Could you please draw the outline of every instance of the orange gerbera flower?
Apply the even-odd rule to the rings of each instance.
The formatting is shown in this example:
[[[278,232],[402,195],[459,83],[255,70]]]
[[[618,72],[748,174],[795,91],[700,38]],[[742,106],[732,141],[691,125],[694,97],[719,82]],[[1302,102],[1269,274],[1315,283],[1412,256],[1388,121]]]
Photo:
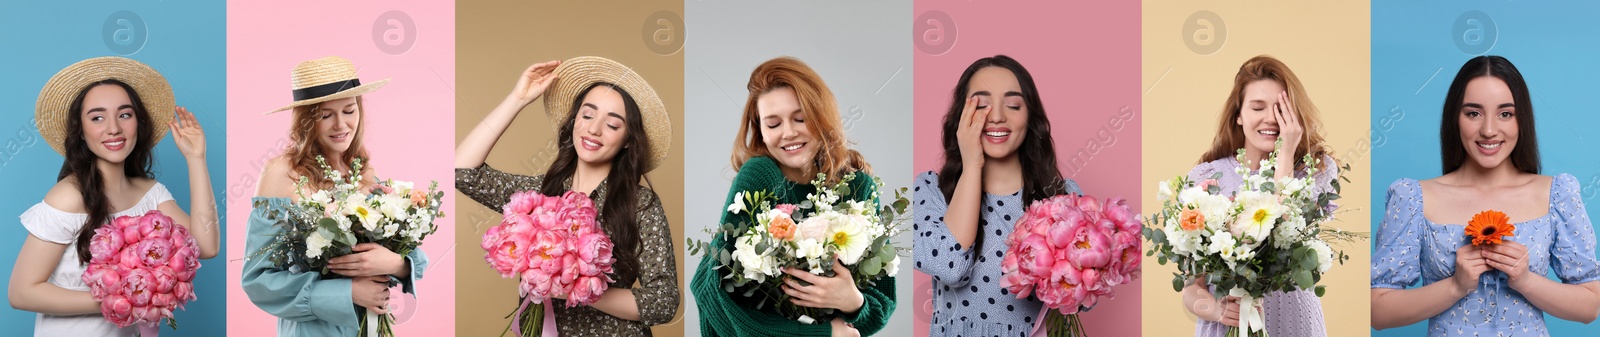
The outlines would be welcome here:
[[[1465,234],[1469,236],[1472,240],[1473,245],[1500,244],[1504,236],[1512,235],[1515,229],[1515,225],[1511,224],[1507,215],[1501,212],[1492,210],[1487,210],[1474,215],[1465,228]]]
[[[1198,210],[1194,210],[1183,210],[1180,216],[1180,227],[1186,231],[1195,231],[1204,227],[1206,220],[1203,214]]]

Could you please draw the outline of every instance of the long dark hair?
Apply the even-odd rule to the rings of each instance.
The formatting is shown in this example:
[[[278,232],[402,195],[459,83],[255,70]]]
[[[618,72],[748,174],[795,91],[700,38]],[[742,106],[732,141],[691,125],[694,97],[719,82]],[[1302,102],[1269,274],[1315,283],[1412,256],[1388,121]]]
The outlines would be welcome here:
[[[83,120],[84,101],[90,89],[103,85],[115,85],[124,89],[129,97],[137,123],[135,147],[124,161],[122,174],[126,177],[151,178],[152,157],[151,150],[154,146],[153,122],[137,92],[129,85],[116,79],[108,79],[86,85],[74,98],[67,113],[65,133],[63,138],[64,160],[57,179],[61,181],[70,177],[76,180],[87,218],[77,235],[75,246],[80,264],[87,264],[90,259],[89,244],[96,230],[109,221],[114,210],[106,194],[102,174],[97,167],[98,156],[89,149],[83,130]]]
[[[1486,76],[1501,79],[1511,91],[1516,111],[1514,117],[1518,127],[1519,138],[1516,145],[1511,151],[1508,158],[1513,166],[1522,172],[1538,174],[1541,169],[1534,119],[1534,110],[1527,85],[1517,68],[1506,58],[1499,56],[1479,56],[1471,59],[1464,64],[1457,74],[1448,90],[1443,106],[1440,132],[1442,173],[1447,174],[1460,168],[1468,158],[1467,150],[1460,140],[1460,127],[1458,115],[1461,114],[1467,84],[1473,79]]]
[[[1063,179],[1058,168],[1049,121],[1037,89],[1031,75],[1020,63],[1005,55],[997,55],[976,60],[964,71],[952,93],[952,100],[943,121],[942,143],[944,150],[944,162],[939,173],[939,186],[947,202],[950,200],[963,170],[962,159],[956,133],[967,97],[970,81],[976,72],[987,67],[1005,68],[1014,74],[1022,91],[1022,97],[1028,111],[1028,124],[1026,128],[1026,136],[1017,150],[1022,169],[1023,189],[1021,193],[1025,204],[1066,193]],[[981,249],[984,236],[980,230],[973,245]]]
[[[637,216],[640,185],[644,174],[644,166],[652,153],[639,106],[628,92],[610,83],[601,82],[590,85],[575,96],[572,107],[558,132],[557,140],[559,145],[558,154],[547,169],[540,193],[547,195],[559,195],[567,191],[561,184],[575,174],[578,159],[572,139],[576,119],[584,98],[594,88],[605,86],[621,95],[626,111],[626,134],[623,142],[624,146],[614,157],[605,183],[606,195],[600,206],[602,217],[599,221],[607,230],[614,244],[613,255],[616,259],[616,279],[619,284],[630,284],[636,279],[641,268],[638,257],[639,245],[639,228]]]

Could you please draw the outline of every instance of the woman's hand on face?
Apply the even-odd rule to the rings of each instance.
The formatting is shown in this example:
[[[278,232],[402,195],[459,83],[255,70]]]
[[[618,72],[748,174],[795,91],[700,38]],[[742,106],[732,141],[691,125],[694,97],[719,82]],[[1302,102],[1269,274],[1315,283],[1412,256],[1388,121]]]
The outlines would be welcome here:
[[[555,60],[529,66],[519,77],[512,92],[508,98],[514,100],[523,106],[530,104],[543,95],[544,91],[558,78],[554,71],[559,65],[561,61]]]
[[[832,336],[837,337],[857,337],[861,335],[851,324],[844,322],[844,320],[836,317],[830,321]]]
[[[355,304],[362,306],[375,313],[382,314],[389,313],[388,302],[390,295],[387,276],[360,276],[351,279],[352,289],[352,299]]]
[[[1527,247],[1517,242],[1506,240],[1499,244],[1487,245],[1480,249],[1481,255],[1488,266],[1496,270],[1500,270],[1508,275],[1508,281],[1514,285],[1529,273],[1529,267],[1527,259]]]
[[[391,275],[399,276],[405,268],[405,261],[403,256],[399,255],[380,245],[372,243],[362,243],[352,247],[354,253],[329,259],[328,268],[333,272],[340,275],[352,277],[373,276],[387,277]]]
[[[1476,289],[1481,274],[1491,269],[1480,248],[1471,244],[1467,244],[1459,248],[1456,252],[1455,271],[1451,278],[1463,295]]]
[[[985,123],[992,108],[988,107],[981,109],[977,108],[980,98],[975,96],[971,96],[967,99],[958,122],[957,131],[958,148],[960,152],[963,166],[968,169],[981,169],[985,158],[982,146],[982,136]]]
[[[173,120],[169,122],[168,128],[173,137],[174,141],[180,152],[186,159],[197,160],[204,160],[206,155],[206,148],[204,132],[194,115],[182,106],[176,108]]]
[[[1294,155],[1303,138],[1305,129],[1304,125],[1300,119],[1290,96],[1285,92],[1280,92],[1277,103],[1274,106],[1274,120],[1277,122],[1279,130],[1279,137],[1283,142],[1280,158],[1287,157],[1291,160],[1297,160]]]
[[[833,308],[842,310],[846,312],[855,312],[863,305],[864,299],[862,295],[855,285],[853,278],[848,270],[835,258],[833,265],[834,277],[828,277],[812,274],[806,271],[787,267],[784,271],[793,277],[785,281],[783,291],[791,297],[791,301],[796,305],[817,308]],[[793,279],[797,278],[811,284],[805,287]]]

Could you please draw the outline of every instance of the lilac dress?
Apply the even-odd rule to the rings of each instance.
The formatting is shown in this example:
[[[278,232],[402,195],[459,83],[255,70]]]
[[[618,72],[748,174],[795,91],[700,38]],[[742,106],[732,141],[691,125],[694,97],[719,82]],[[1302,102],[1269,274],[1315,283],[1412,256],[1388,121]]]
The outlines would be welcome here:
[[[1312,291],[1302,289],[1290,292],[1270,292],[1262,300],[1262,311],[1268,335],[1274,337],[1321,337],[1327,335],[1320,300]],[[1188,175],[1188,179],[1195,181],[1209,179],[1217,173],[1222,173],[1217,181],[1223,195],[1232,195],[1243,182],[1243,177],[1235,170],[1242,166],[1233,156],[1197,165]],[[1332,190],[1331,183],[1338,177],[1336,165],[1332,158],[1324,156],[1322,160],[1329,168],[1318,172],[1313,178],[1314,183],[1309,190],[1318,193]],[[1197,324],[1196,337],[1224,337],[1230,327],[1215,321],[1202,320]],[[1305,177],[1304,171],[1296,172],[1296,177]]]
[[[1423,199],[1419,182],[1413,179],[1402,179],[1389,186],[1386,211],[1377,239],[1371,267],[1371,288],[1399,289],[1428,285],[1454,275],[1455,251],[1468,242],[1462,225],[1433,223],[1423,215]],[[1525,245],[1531,274],[1541,277],[1552,272],[1565,284],[1580,284],[1600,280],[1600,262],[1596,258],[1596,235],[1581,200],[1579,183],[1573,175],[1559,174],[1551,183],[1549,213],[1536,219],[1516,224],[1514,235],[1506,238]],[[1491,270],[1481,275],[1476,289],[1443,312],[1428,320],[1428,336],[1548,336],[1542,311],[1509,286],[1505,272]]]

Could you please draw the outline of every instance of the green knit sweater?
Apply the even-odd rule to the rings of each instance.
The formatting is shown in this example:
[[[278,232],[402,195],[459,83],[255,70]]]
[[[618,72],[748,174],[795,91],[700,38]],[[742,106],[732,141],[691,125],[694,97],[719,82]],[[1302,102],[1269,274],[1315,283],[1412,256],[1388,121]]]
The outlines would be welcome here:
[[[691,290],[697,301],[703,336],[831,336],[831,325],[824,321],[817,324],[802,324],[796,320],[783,317],[771,311],[772,305],[762,310],[755,310],[752,303],[744,303],[744,299],[722,291],[721,280],[727,270],[716,270],[717,259],[705,258],[700,263],[691,282]],[[815,185],[791,183],[783,175],[775,161],[768,157],[756,157],[746,162],[739,170],[725,201],[721,223],[725,223],[736,216],[725,211],[727,205],[731,205],[735,194],[742,191],[766,190],[775,192],[780,203],[798,204],[805,200],[805,196],[816,191]],[[891,276],[877,281],[875,286],[860,290],[864,300],[861,308],[854,314],[843,314],[842,318],[856,328],[863,336],[875,334],[884,328],[895,307],[895,279]],[[850,183],[854,191],[848,200],[869,201],[876,208],[879,200],[869,198],[877,188],[870,175],[858,174]],[[716,249],[731,251],[733,244],[715,238],[710,244]],[[717,256],[714,252],[707,256]]]

